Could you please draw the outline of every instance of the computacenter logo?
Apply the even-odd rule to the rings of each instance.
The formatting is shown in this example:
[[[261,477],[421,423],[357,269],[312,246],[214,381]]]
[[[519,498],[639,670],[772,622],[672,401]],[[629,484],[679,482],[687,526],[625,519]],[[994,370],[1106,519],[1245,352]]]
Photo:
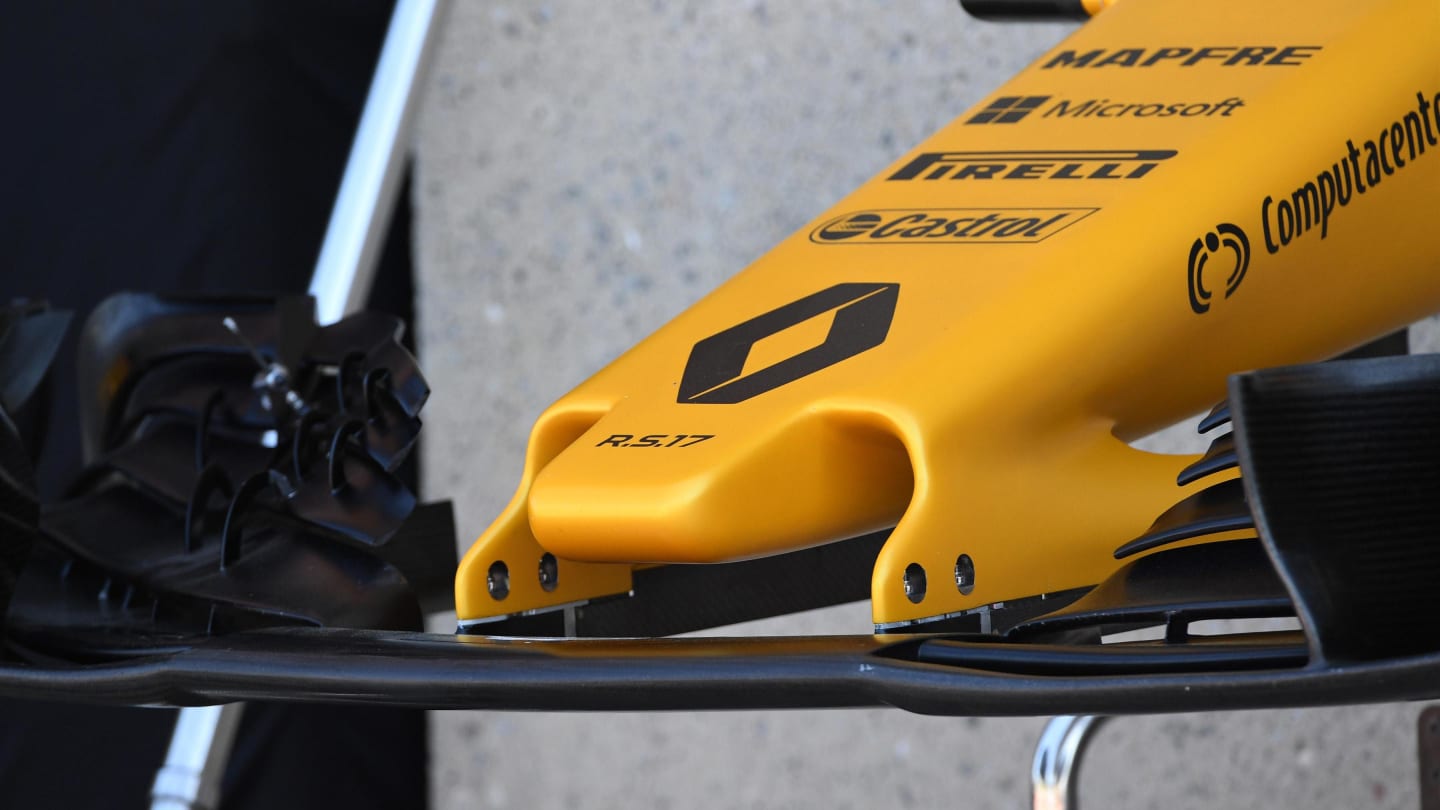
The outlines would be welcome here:
[[[987,124],[1014,124],[1023,120],[1033,112],[1044,118],[1154,119],[1214,117],[1228,117],[1245,104],[1242,99],[1234,97],[1212,102],[1191,102],[1115,101],[1109,98],[1073,99],[1059,99],[1050,104],[1052,96],[1009,96],[998,98],[967,120],[966,125]]]
[[[825,222],[810,233],[810,241],[819,244],[871,245],[880,244],[1022,244],[1040,242],[1095,212],[1096,208],[1007,208],[1003,209],[941,209],[907,210],[882,209],[848,213]]]

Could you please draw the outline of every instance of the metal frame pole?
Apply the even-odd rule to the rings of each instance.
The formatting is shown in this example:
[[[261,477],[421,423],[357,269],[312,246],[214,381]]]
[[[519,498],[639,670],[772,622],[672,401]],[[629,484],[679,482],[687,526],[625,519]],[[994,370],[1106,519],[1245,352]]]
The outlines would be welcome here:
[[[1057,716],[1048,722],[1037,745],[1032,765],[1032,809],[1037,810],[1079,810],[1078,788],[1079,769],[1084,752],[1098,730],[1109,719],[1102,716]]]
[[[397,195],[416,103],[415,94],[434,48],[435,32],[449,0],[397,0],[308,291],[316,300],[317,319],[324,326],[360,309],[368,295]],[[244,704],[181,708],[165,763],[158,772],[152,790],[153,810],[213,810],[218,804],[220,782],[238,727]]]
[[[151,792],[151,810],[213,810],[218,807],[221,780],[238,728],[244,706],[243,702],[220,706],[188,707],[180,710],[164,764],[156,775]]]
[[[330,324],[361,308],[369,291],[399,188],[410,126],[417,104],[415,91],[423,79],[440,19],[448,5],[447,0],[397,0],[351,151],[309,289],[317,303],[317,317],[321,325]]]

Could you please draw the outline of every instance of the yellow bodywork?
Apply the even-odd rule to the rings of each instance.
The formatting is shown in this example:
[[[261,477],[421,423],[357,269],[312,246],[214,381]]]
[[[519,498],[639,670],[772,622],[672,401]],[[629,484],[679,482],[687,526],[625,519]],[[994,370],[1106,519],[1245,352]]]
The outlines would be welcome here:
[[[1440,4],[1433,0],[1187,3],[1180,0],[1129,0],[1105,11],[1013,80],[548,409],[534,427],[522,480],[513,501],[464,557],[456,584],[462,622],[512,615],[628,592],[634,565],[733,561],[795,550],[894,526],[872,573],[873,619],[885,627],[1097,583],[1118,567],[1111,553],[1184,495],[1174,477],[1192,458],[1147,454],[1126,442],[1199,412],[1224,397],[1226,375],[1245,369],[1324,359],[1440,309]],[[974,587],[962,594],[953,573],[962,553],[974,563]],[[508,570],[508,594],[494,599],[486,578],[498,561]],[[905,570],[918,564],[927,575],[924,597],[905,593]],[[557,558],[556,577],[536,573],[546,552]]]

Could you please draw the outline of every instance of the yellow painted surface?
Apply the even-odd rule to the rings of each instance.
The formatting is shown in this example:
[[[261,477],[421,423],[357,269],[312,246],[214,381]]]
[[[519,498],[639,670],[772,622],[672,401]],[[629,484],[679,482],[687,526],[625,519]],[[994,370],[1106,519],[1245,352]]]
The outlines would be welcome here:
[[[1148,455],[1125,442],[1213,405],[1233,371],[1325,358],[1440,309],[1440,230],[1435,227],[1440,160],[1440,21],[1434,1],[1207,3],[1202,14],[1180,0],[1131,0],[1106,11],[1002,88],[551,407],[536,425],[518,494],[463,559],[456,587],[461,620],[503,616],[627,591],[633,564],[729,562],[804,548],[896,525],[873,571],[873,615],[877,624],[914,620],[1098,582],[1118,566],[1110,554],[1186,493],[1173,483],[1188,458]],[[968,596],[946,585],[959,553],[974,560],[977,583]],[[902,573],[911,563],[924,566],[931,586],[918,604],[904,595]],[[498,560],[512,572],[510,594],[498,601],[486,591],[486,574]],[[562,563],[558,588],[544,592],[533,574],[546,551]],[[835,305],[812,313],[804,305],[828,294]]]

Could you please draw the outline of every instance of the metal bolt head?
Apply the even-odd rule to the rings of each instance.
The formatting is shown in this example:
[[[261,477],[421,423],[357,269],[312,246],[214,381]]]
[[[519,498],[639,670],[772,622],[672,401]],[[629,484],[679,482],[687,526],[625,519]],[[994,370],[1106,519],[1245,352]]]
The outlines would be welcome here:
[[[264,368],[262,380],[265,386],[274,389],[281,389],[289,386],[290,380],[288,372],[285,367],[277,363],[272,363]]]
[[[955,581],[957,588],[962,595],[968,595],[974,590],[975,582],[975,567],[972,559],[966,554],[961,554],[957,559],[954,571]]]
[[[906,596],[912,603],[918,604],[924,599],[926,591],[926,574],[924,568],[919,563],[912,563],[906,567],[903,579],[903,583]]]
[[[491,596],[497,601],[505,599],[509,595],[510,585],[508,566],[502,561],[495,561],[489,568],[487,574],[487,588]]]
[[[545,553],[540,560],[538,576],[542,589],[547,592],[553,592],[558,585],[558,561],[551,553]]]

